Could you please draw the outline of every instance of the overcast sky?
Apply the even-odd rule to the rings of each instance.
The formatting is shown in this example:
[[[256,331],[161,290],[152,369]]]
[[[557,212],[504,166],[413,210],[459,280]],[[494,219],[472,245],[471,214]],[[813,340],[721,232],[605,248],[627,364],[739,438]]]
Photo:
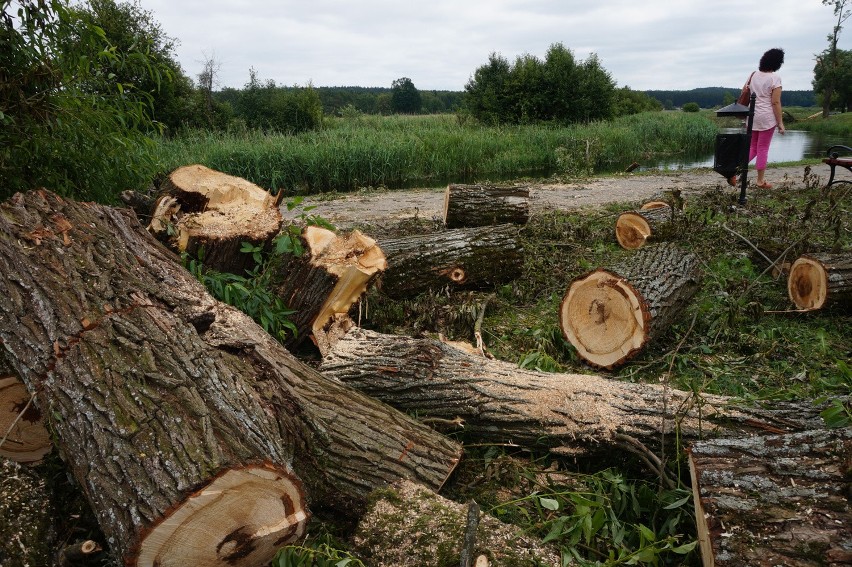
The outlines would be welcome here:
[[[827,47],[827,37],[836,22],[833,9],[817,0],[597,0],[349,0],[140,0],[141,8],[152,12],[166,34],[180,41],[176,56],[188,75],[195,79],[205,59],[213,58],[219,65],[218,86],[241,88],[248,80],[250,66],[255,68],[261,81],[271,79],[280,85],[391,87],[393,80],[408,76],[419,90],[462,90],[476,69],[485,64],[493,51],[513,62],[518,55],[529,54],[543,60],[550,44],[561,43],[581,61],[594,52],[620,88],[625,85],[635,90],[684,90],[711,86],[741,87],[765,50],[778,46],[786,51],[786,61],[780,72],[785,90],[811,90],[815,55]],[[839,47],[852,50],[852,21],[846,21]]]

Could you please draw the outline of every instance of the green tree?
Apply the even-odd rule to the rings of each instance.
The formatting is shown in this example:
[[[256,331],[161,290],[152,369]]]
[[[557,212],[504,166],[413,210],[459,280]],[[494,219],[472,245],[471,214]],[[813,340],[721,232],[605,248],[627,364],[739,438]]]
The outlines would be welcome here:
[[[832,7],[837,20],[833,28],[832,33],[827,36],[829,47],[817,57],[817,62],[814,70],[815,76],[813,82],[814,91],[821,94],[823,113],[823,117],[827,117],[830,112],[832,102],[836,90],[848,85],[849,77],[843,76],[842,61],[842,56],[837,47],[840,32],[845,21],[852,13],[847,0],[822,0],[823,5]],[[842,82],[845,77],[846,82]]]
[[[698,104],[694,102],[687,102],[689,103],[685,103],[682,107],[682,111],[685,112],[692,113],[696,113],[700,111],[700,108]]]
[[[626,86],[615,91],[614,96],[614,108],[613,112],[615,116],[619,116],[637,114],[643,112],[662,110],[663,106],[659,101],[645,93],[632,90]]]
[[[508,89],[511,68],[507,60],[496,53],[491,53],[487,64],[476,69],[473,78],[469,80],[465,87],[465,96],[463,104],[465,111],[481,122],[492,125],[511,121],[508,105],[509,96]]]
[[[814,69],[813,86],[823,107],[823,116],[826,116],[826,108],[846,112],[852,102],[852,56],[852,50],[837,49],[832,60],[825,51],[818,59]],[[827,98],[830,92],[831,98]]]
[[[62,194],[88,200],[114,201],[120,190],[144,186],[155,172],[151,149],[154,143],[145,135],[156,128],[151,115],[151,94],[137,89],[133,83],[110,82],[110,78],[131,67],[142,71],[146,79],[154,80],[166,72],[142,45],[132,45],[123,49],[110,43],[103,29],[77,17],[62,0],[42,0],[18,1],[15,14],[10,0],[0,0],[0,154],[0,199],[15,192],[43,186]]]
[[[235,114],[250,128],[266,131],[293,134],[315,129],[321,126],[323,113],[321,101],[316,91],[310,84],[305,88],[295,86],[291,88],[279,87],[271,79],[261,84],[256,70],[252,67],[249,71],[250,78],[243,91],[237,96],[235,104]]]
[[[421,110],[422,102],[420,93],[413,83],[411,79],[407,77],[403,77],[393,81],[391,91],[391,102],[393,111],[397,113],[408,114],[418,114]]]

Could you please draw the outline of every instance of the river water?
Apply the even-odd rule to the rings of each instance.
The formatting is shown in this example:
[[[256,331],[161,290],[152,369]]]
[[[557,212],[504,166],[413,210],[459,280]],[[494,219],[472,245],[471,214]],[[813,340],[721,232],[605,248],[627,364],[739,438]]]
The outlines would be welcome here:
[[[787,130],[785,134],[781,135],[777,132],[773,136],[768,157],[769,163],[788,162],[811,158],[825,158],[826,151],[830,146],[838,144],[852,147],[852,139],[838,136],[826,136],[822,134],[808,131],[796,130]],[[675,170],[703,167],[712,167],[714,162],[713,151],[709,151],[706,155],[687,157],[682,156],[658,160],[653,164],[640,164],[642,170],[657,169]],[[736,133],[744,131],[739,129],[722,129],[720,133]]]

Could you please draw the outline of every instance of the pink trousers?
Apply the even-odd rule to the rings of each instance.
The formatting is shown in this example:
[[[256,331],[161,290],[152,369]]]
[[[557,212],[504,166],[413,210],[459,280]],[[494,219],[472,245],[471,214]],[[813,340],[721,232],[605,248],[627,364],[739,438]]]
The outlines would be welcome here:
[[[770,129],[761,131],[753,131],[751,137],[749,156],[749,163],[756,157],[757,158],[755,166],[756,170],[765,170],[767,165],[769,147],[776,127]]]

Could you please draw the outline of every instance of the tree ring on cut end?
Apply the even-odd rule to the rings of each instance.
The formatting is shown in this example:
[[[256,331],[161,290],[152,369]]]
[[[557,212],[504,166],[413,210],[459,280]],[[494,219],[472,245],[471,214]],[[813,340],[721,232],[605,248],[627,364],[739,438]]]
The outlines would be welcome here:
[[[26,387],[17,377],[0,375],[0,440],[5,439],[0,447],[0,456],[19,463],[36,463],[52,450],[52,441],[40,412],[31,400],[31,396]]]
[[[643,312],[642,299],[633,287],[622,278],[605,270],[598,270],[573,282],[563,300],[560,310],[560,323],[567,340],[576,348],[583,359],[597,366],[608,368],[628,357],[646,342],[648,333]]]
[[[652,233],[651,227],[647,220],[640,214],[636,212],[631,211],[623,213],[617,217],[615,231],[617,240],[622,247],[626,249],[637,249],[643,246]]]
[[[828,285],[828,277],[824,266],[817,260],[804,256],[797,259],[791,267],[788,279],[788,296],[799,309],[820,309],[826,304]]]

